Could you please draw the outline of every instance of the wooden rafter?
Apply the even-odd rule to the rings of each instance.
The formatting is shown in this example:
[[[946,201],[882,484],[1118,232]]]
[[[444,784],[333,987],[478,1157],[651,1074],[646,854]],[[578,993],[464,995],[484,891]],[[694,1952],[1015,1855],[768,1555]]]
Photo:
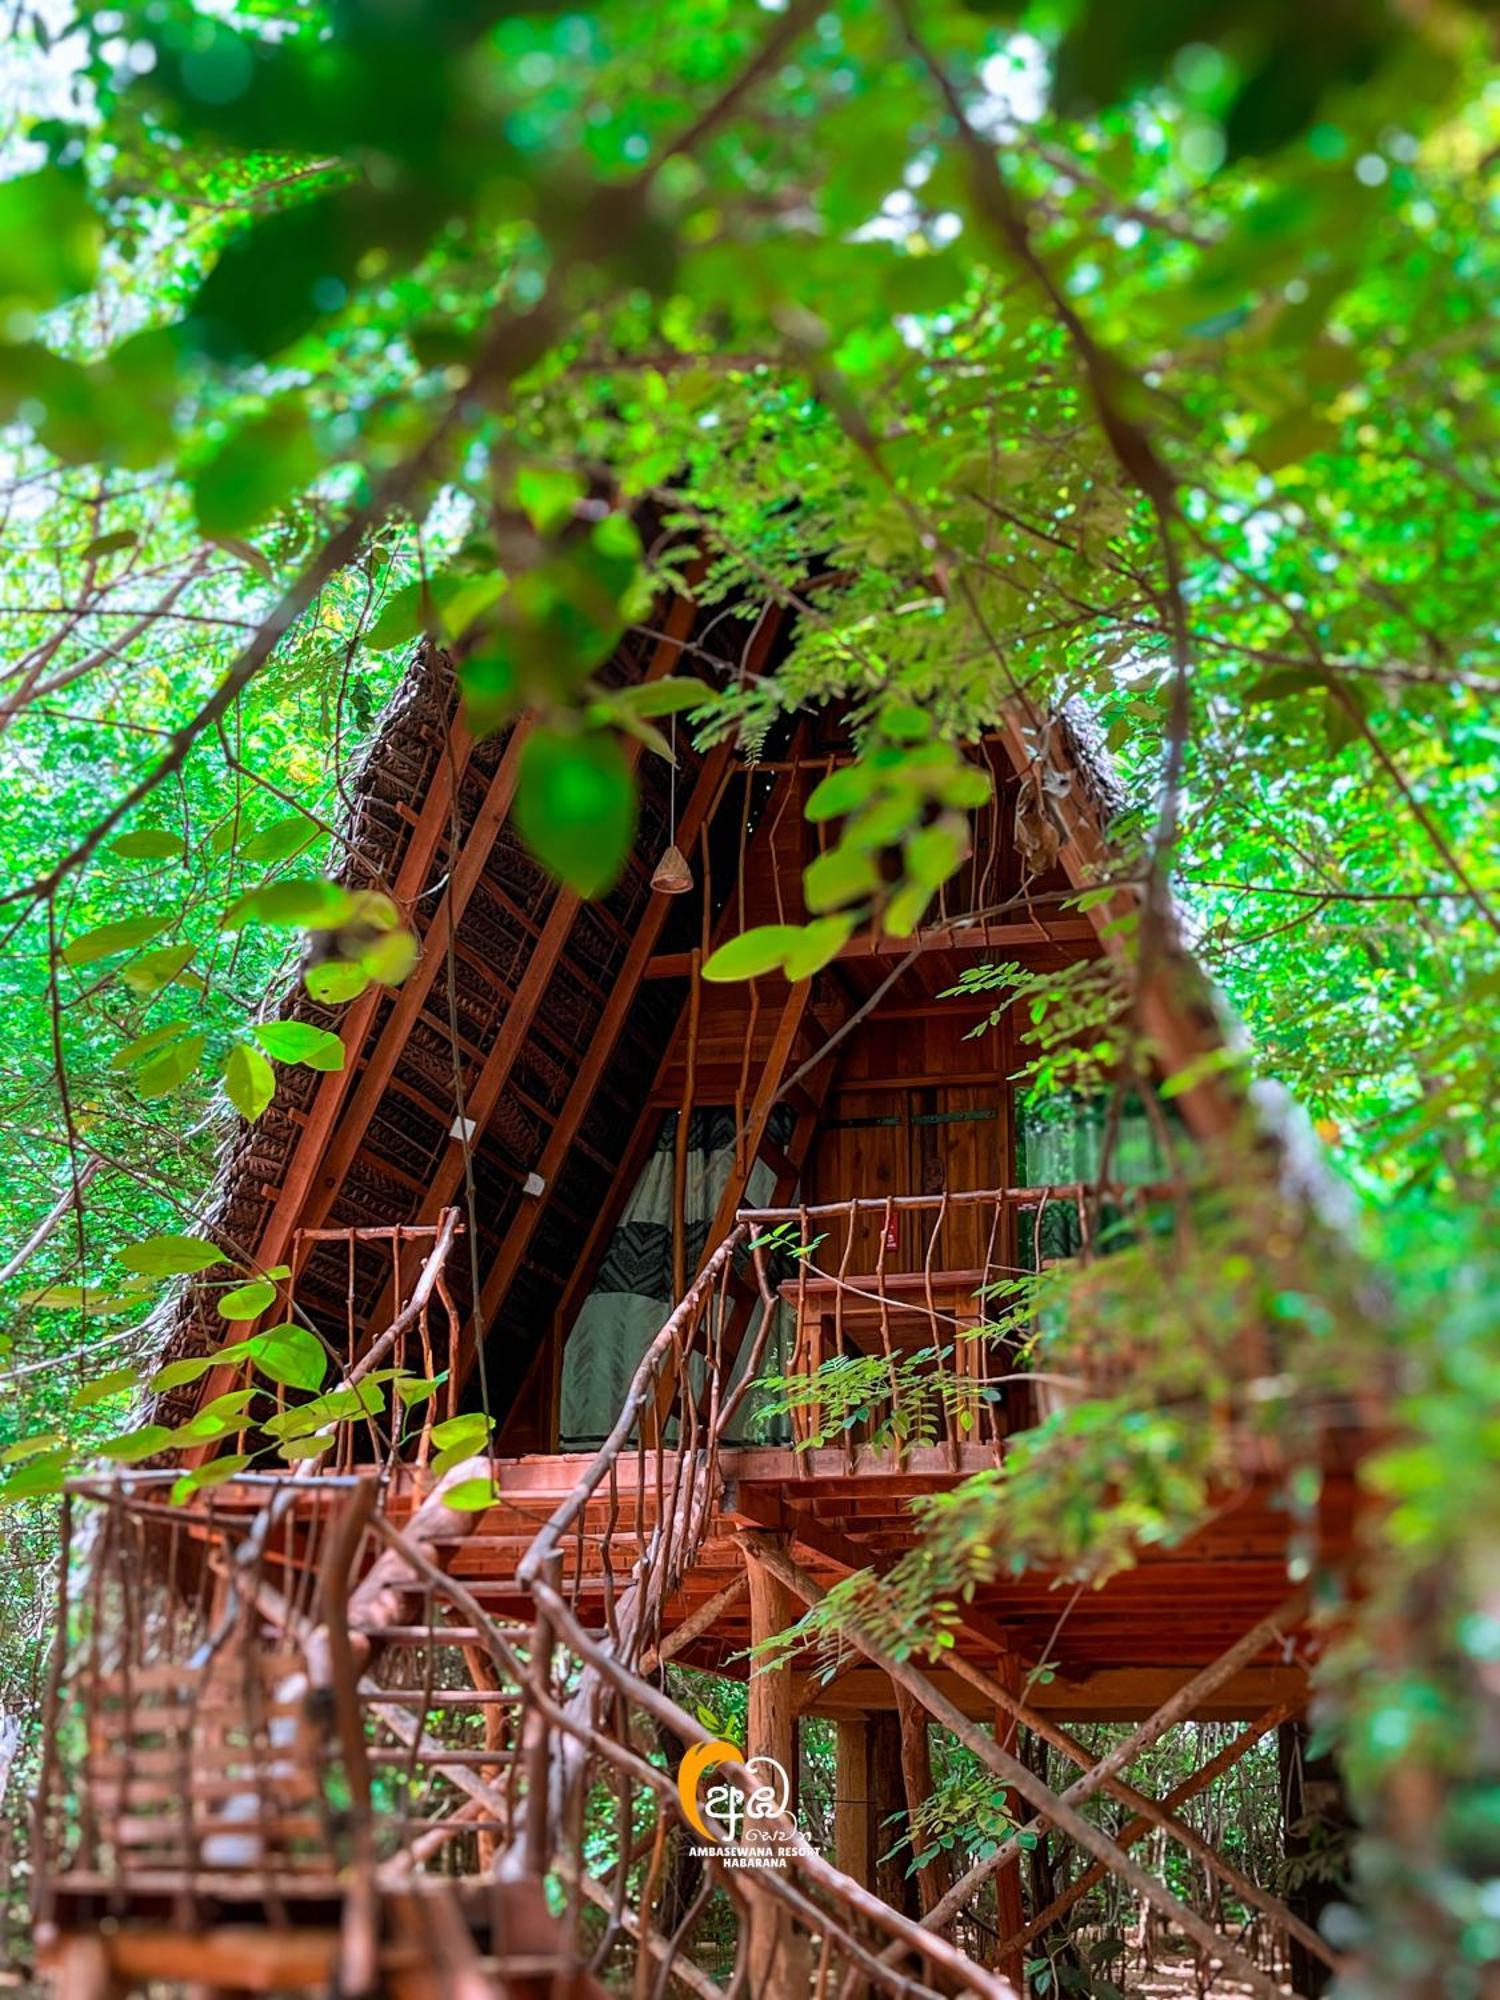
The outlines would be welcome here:
[[[400,990],[386,1028],[361,1077],[358,1090],[326,1161],[314,1199],[325,1213],[354,1160],[412,1028],[446,962],[447,947],[484,872],[489,853],[513,803],[520,751],[529,726],[522,722],[512,731],[478,820],[454,860],[453,876],[426,937],[421,961]],[[536,1017],[537,1008],[571,930],[580,900],[575,892],[559,888],[477,1080],[466,1096],[465,1115],[481,1129],[492,1111]],[[677,661],[695,612],[691,598],[674,601],[644,677],[648,681],[664,676]],[[446,1205],[463,1178],[463,1142],[452,1140],[433,1175],[418,1219],[424,1221]],[[632,763],[639,757],[640,745],[633,743],[626,749]]]
[[[314,1214],[314,1180],[357,1070],[357,1062],[381,999],[381,989],[373,986],[352,1003],[338,1026],[345,1051],[344,1068],[323,1074],[295,1150],[256,1249],[261,1264],[271,1266],[285,1261],[294,1229],[321,1221],[326,1206]],[[398,905],[409,909],[424,886],[434,858],[450,826],[454,792],[473,751],[473,739],[461,717],[455,721],[443,756],[410,838],[393,888]]]
[[[482,1282],[477,1321],[480,1330],[490,1326],[517,1272],[551,1200],[557,1178],[584,1119],[624,1026],[667,914],[669,899],[658,893],[646,908],[621,969],[535,1169],[544,1186],[539,1194],[525,1199]],[[706,754],[691,794],[678,820],[678,843],[689,853],[717,802],[729,765],[731,747],[726,741]],[[747,651],[747,668],[753,672],[764,665],[780,625],[779,613],[772,607],[763,614]],[[477,1341],[466,1338],[456,1371],[461,1383],[473,1367]]]

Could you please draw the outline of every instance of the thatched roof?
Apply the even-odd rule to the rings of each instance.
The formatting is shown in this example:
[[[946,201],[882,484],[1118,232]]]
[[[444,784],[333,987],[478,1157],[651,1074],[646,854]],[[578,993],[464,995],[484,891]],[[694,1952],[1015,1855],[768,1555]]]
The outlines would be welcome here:
[[[329,1228],[416,1222],[443,1156],[452,1157],[455,1120],[454,1029],[469,1097],[560,892],[490,796],[511,738],[508,730],[474,745],[408,916],[427,935],[447,896],[452,868],[476,840],[488,847],[476,882],[357,1145],[318,1221]],[[639,762],[640,814],[636,848],[619,884],[598,902],[579,902],[499,1098],[471,1142],[479,1241],[454,1263],[454,1286],[461,1309],[472,1309],[471,1269],[487,1270],[596,1030],[650,897],[650,873],[668,838],[668,769],[650,754]],[[680,982],[642,983],[565,1160],[498,1324],[543,1325],[639,1112],[639,1079],[652,1073],[680,1007]],[[444,781],[458,700],[453,665],[441,648],[420,648],[351,779],[339,880],[363,888],[397,882],[424,807]],[[227,1135],[203,1229],[212,1238],[267,1262],[267,1221],[298,1165],[319,1092],[330,1080],[305,1067],[283,1066],[273,1104],[253,1127],[238,1121]],[[297,1305],[321,1324],[342,1322],[350,1273],[343,1249],[320,1245],[297,1276]],[[207,1352],[222,1342],[224,1325],[201,1295],[188,1291],[165,1314],[162,1358]],[[383,992],[347,1061],[345,1110],[400,998],[399,989]],[[273,1014],[347,1032],[356,1010],[319,1006],[297,978],[280,997]],[[658,642],[650,634],[631,633],[598,677],[607,686],[641,678]],[[360,1251],[353,1276],[357,1315],[373,1312],[390,1266],[377,1254]],[[701,761],[680,732],[679,799],[690,788]],[[165,1399],[164,1420],[188,1412],[195,1390]],[[714,639],[721,658],[732,640],[720,613]]]

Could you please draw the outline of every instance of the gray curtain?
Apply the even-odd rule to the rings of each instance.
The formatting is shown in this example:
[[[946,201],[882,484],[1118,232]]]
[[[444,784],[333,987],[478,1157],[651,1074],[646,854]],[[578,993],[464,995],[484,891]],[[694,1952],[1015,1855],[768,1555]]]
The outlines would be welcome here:
[[[678,1113],[667,1113],[649,1157],[609,1243],[598,1277],[568,1336],[564,1354],[559,1426],[562,1449],[578,1449],[601,1443],[614,1424],[639,1361],[673,1308],[672,1233],[674,1158]],[[707,1233],[734,1163],[735,1120],[731,1109],[710,1108],[690,1113],[685,1204],[688,1271],[696,1271],[708,1249]],[[769,1203],[775,1185],[772,1169],[757,1161],[749,1177],[745,1206]],[[761,1365],[762,1374],[780,1371],[786,1314],[779,1310]],[[771,1138],[784,1145],[790,1135],[791,1113],[779,1106],[771,1121]],[[732,1434],[747,1436],[755,1395],[747,1397]],[[754,1343],[761,1310],[757,1307],[740,1349],[743,1358]]]

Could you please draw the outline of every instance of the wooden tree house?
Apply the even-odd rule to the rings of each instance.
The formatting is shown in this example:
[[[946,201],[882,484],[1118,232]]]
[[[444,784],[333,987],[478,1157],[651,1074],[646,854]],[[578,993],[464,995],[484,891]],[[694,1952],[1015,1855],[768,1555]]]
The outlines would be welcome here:
[[[644,757],[637,847],[620,884],[597,904],[555,886],[527,855],[509,819],[524,728],[475,743],[457,713],[450,663],[424,652],[358,774],[350,846],[423,934],[417,970],[332,1017],[299,995],[288,1011],[338,1029],[348,1053],[342,1073],[289,1072],[269,1113],[230,1144],[208,1233],[264,1268],[290,1264],[292,1312],[328,1343],[348,1384],[403,1364],[447,1379],[395,1439],[383,1400],[323,1458],[207,1488],[176,1509],[151,1469],[75,1483],[68,1532],[92,1536],[88,1586],[65,1602],[39,1826],[38,1944],[64,1994],[107,1994],[153,1978],[210,1990],[579,1994],[1011,1993],[1045,1912],[1024,1906],[1016,1847],[977,1884],[891,1869],[882,1828],[927,1782],[930,1725],[953,1731],[1014,1795],[1150,1899],[1167,1897],[1127,1849],[1162,1824],[1322,1967],[1333,1955],[1299,1918],[1212,1853],[1173,1813],[1216,1769],[1159,1803],[1121,1777],[1138,1748],[1182,1718],[1244,1722],[1218,1769],[1305,1705],[1310,1645],[1272,1462],[1237,1441],[1220,1505],[1196,1535],[1142,1559],[1069,1608],[1044,1570],[1006,1570],[963,1603],[936,1667],[855,1630],[833,1676],[807,1648],[750,1677],[748,1751],[794,1769],[800,1717],[833,1717],[839,1749],[835,1848],[759,1874],[687,1856],[676,1763],[706,1729],[664,1690],[667,1661],[745,1678],[746,1649],[786,1630],[842,1576],[888,1569],[916,1540],[910,1505],[996,1465],[1065,1395],[982,1334],[999,1280],[1089,1247],[1101,1207],[1158,1200],[1145,1127],[1127,1184],[1031,1170],[1047,1153],[1013,1087],[1024,1025],[986,996],[943,998],[979,962],[1055,968],[1115,952],[1134,892],[1070,903],[1108,875],[1109,786],[1080,721],[1013,712],[969,752],[995,780],[964,870],[915,939],[858,936],[814,979],[705,984],[700,964],[713,942],[759,922],[801,920],[809,790],[851,752],[838,714],[803,717],[748,763],[730,745],[682,752],[673,805],[664,765]],[[1188,1146],[1241,1172],[1246,1105],[1213,1068],[1222,1032],[1191,963],[1160,953],[1136,995]],[[773,666],[789,635],[778,612],[730,622],[678,601],[607,669],[620,684],[712,658],[752,673]],[[1321,1436],[1320,1560],[1339,1563],[1352,1547],[1352,1447],[1332,1428]],[[820,1400],[794,1386],[833,1361],[889,1376],[887,1390],[825,1437]],[[433,1478],[433,1426],[478,1408],[494,1416],[493,1447]],[[1015,1754],[1021,1724],[1079,1763],[1081,1778],[1059,1798]],[[223,1335],[209,1303],[187,1295],[168,1329],[169,1356],[211,1352]],[[183,1424],[229,1381],[219,1368],[161,1399],[160,1420]],[[714,1973],[696,1940],[727,1894],[738,1957]],[[589,1834],[605,1798],[627,1863],[593,1880]],[[1101,1788],[1125,1798],[1135,1816],[1115,1840],[1077,1812]],[[1227,1938],[1187,1929],[1253,1992],[1276,1988]],[[1135,1727],[1099,1765],[1068,1726],[1106,1719]],[[691,893],[662,894],[651,878],[673,841],[692,869]],[[490,1475],[499,1498],[478,1512],[443,1505],[454,1484]],[[1245,1374],[1266,1365],[1244,1329]]]

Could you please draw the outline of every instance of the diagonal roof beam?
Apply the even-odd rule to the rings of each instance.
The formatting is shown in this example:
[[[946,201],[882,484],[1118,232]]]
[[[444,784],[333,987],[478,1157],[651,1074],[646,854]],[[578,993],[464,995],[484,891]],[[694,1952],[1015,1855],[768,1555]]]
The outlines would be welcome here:
[[[479,815],[453,861],[451,878],[424,937],[421,959],[400,989],[379,1040],[364,1067],[347,1113],[325,1154],[299,1221],[304,1228],[323,1221],[354,1161],[408,1039],[447,960],[449,942],[483,876],[494,841],[511,808],[518,778],[519,757],[532,724],[524,718],[513,727]],[[530,1029],[540,994],[566,940],[579,901],[574,893],[560,889],[491,1053],[464,1113],[482,1127]],[[691,598],[681,596],[672,605],[645,678],[660,678],[676,663],[696,610]],[[418,1218],[428,1220],[446,1204],[462,1176],[462,1146],[453,1142]]]
[[[317,1091],[256,1248],[260,1263],[271,1266],[285,1261],[297,1227],[315,1225],[326,1213],[326,1201],[313,1214],[306,1205],[316,1201],[313,1184],[346,1097],[358,1073],[357,1062],[380,1004],[381,989],[373,986],[352,1003],[338,1026],[345,1051],[344,1068],[320,1075]],[[474,740],[460,716],[448,735],[448,746],[414,828],[393,887],[397,904],[409,908],[424,886],[435,855],[449,827],[454,793],[471,756]]]

